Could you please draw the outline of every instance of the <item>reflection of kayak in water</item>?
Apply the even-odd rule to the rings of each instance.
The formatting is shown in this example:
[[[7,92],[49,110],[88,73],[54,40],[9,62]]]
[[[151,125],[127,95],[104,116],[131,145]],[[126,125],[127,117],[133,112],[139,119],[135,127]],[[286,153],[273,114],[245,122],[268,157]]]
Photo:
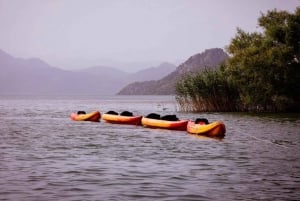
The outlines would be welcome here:
[[[205,141],[219,141],[223,139],[220,137],[209,137],[204,135],[190,134],[189,135],[189,136],[198,140]]]
[[[226,128],[225,129],[225,124],[221,121],[217,121],[210,123],[206,120],[208,122],[199,122],[189,121],[187,125],[187,132],[191,134],[197,134],[206,136],[211,137],[217,137],[221,138],[225,136]]]
[[[122,112],[120,115],[117,113],[111,111],[102,115],[102,119],[106,121],[106,122],[118,124],[124,124],[137,125],[141,125],[141,122],[142,116],[132,116],[132,113],[130,112]],[[124,116],[127,115],[129,116]]]
[[[72,113],[71,115],[71,119],[75,121],[86,121],[99,122],[99,121],[101,117],[101,115],[99,111],[95,111],[90,113],[85,114],[85,112],[81,111],[80,111],[76,114],[77,113]]]
[[[188,120],[180,120],[174,115],[166,115],[167,118],[162,117],[162,118],[159,117],[161,116],[153,113],[151,113],[155,115],[152,118],[150,113],[148,116],[142,118],[142,125],[146,127],[153,128],[157,128],[173,130],[180,130],[185,131],[187,126]]]

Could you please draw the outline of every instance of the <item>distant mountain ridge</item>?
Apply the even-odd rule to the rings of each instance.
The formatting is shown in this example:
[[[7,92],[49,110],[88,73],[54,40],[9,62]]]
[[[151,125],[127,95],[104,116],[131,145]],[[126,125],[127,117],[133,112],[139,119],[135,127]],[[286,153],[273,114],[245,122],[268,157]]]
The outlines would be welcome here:
[[[90,74],[96,76],[106,76],[114,78],[119,78],[128,76],[130,73],[125,72],[121,70],[112,67],[104,66],[95,66],[87,68],[77,70],[76,72],[82,72]]]
[[[159,66],[147,68],[148,69],[141,70],[137,72],[130,75],[129,76],[129,80],[140,81],[154,80],[158,80],[162,78],[172,72],[176,69],[176,66],[170,63],[164,62],[165,63],[161,63]]]
[[[220,48],[206,49],[203,53],[196,54],[192,56],[186,61],[179,66],[177,68],[175,71],[167,75],[161,79],[156,81],[152,81],[136,82],[130,84],[123,88],[118,94],[121,95],[171,95],[175,94],[175,85],[177,80],[182,76],[187,73],[195,72],[208,68],[214,69],[228,58],[228,55]]]
[[[168,65],[174,68],[168,68],[164,74],[156,68],[150,68],[151,70],[144,70],[134,73],[127,73],[111,67],[99,66],[73,71],[62,70],[62,69],[51,66],[40,59],[36,58],[25,59],[13,57],[0,49],[0,94],[78,94],[100,94],[111,95],[115,94],[128,83],[138,80],[153,79],[159,79],[163,76],[174,70],[177,66],[170,64]]]

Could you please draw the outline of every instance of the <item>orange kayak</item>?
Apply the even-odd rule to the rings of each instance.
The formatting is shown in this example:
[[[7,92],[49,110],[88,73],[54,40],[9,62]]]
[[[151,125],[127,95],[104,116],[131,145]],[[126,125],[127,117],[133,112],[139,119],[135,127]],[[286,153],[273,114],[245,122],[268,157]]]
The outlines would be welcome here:
[[[193,121],[189,121],[187,125],[187,132],[191,134],[196,134],[203,135],[211,137],[224,137],[225,135],[226,130],[225,125],[222,121],[217,121],[207,124],[195,124],[195,122]]]
[[[154,119],[145,117],[143,117],[141,122],[143,126],[151,128],[157,128],[173,130],[179,130],[186,131],[186,127],[187,127],[188,120],[183,120],[171,121],[158,119]]]
[[[72,113],[70,117],[71,117],[72,120],[77,121],[86,121],[99,122],[99,121],[101,117],[101,113],[99,111],[95,111],[87,114],[80,114]]]
[[[124,124],[137,125],[141,125],[141,122],[142,116],[124,116],[116,114],[106,114],[106,113],[102,115],[102,119],[106,121],[106,122],[118,124]]]

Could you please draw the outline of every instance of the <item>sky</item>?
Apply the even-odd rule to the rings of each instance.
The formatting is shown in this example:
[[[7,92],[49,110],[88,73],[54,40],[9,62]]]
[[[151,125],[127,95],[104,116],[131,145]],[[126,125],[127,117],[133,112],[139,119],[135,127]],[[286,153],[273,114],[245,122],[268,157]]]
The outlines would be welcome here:
[[[300,6],[300,0],[0,0],[0,49],[16,57],[27,58],[37,57],[56,67],[67,69],[85,68],[98,65],[115,67],[130,72],[156,65],[162,62],[170,62],[177,65],[186,60],[191,56],[210,48],[225,48],[236,34],[237,26],[248,32],[259,31],[257,20],[261,15],[271,9],[284,10],[294,12],[297,6]]]

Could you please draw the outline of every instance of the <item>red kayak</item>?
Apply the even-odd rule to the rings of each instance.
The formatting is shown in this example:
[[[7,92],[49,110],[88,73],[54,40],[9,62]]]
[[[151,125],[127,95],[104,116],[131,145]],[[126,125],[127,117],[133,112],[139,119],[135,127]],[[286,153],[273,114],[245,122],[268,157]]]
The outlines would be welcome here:
[[[95,111],[87,114],[80,114],[72,113],[70,117],[71,117],[72,120],[77,121],[86,121],[99,122],[99,121],[101,117],[101,113],[99,111]]]
[[[221,138],[225,136],[226,128],[225,129],[225,124],[221,121],[216,121],[211,123],[205,124],[201,122],[197,123],[196,123],[193,121],[189,121],[187,125],[187,132],[191,134],[197,134],[212,137],[217,137]]]
[[[177,130],[186,131],[186,127],[187,127],[188,120],[183,120],[171,121],[159,119],[155,119],[144,117],[142,119],[142,125],[146,127],[153,128],[157,128],[173,130]]]
[[[102,115],[102,119],[106,121],[106,122],[118,124],[124,124],[137,125],[141,125],[141,122],[142,116],[124,116],[117,114],[108,114],[106,113]]]

